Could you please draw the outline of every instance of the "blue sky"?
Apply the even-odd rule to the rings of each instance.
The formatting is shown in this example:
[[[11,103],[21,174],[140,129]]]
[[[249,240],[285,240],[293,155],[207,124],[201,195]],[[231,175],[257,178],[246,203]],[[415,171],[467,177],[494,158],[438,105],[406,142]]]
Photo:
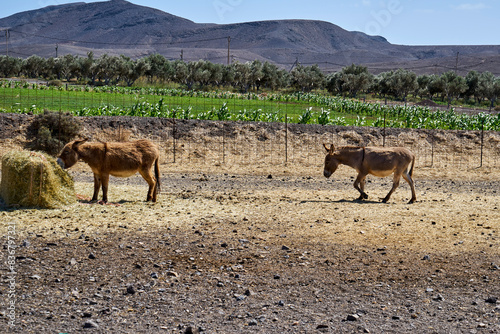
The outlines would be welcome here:
[[[349,1],[331,0],[327,1],[311,0],[306,1],[300,0],[192,0],[188,1],[156,0],[129,0],[134,4],[152,7],[200,23],[216,23],[220,24],[279,19],[312,19],[330,22],[350,31],[361,31],[371,35],[382,35],[394,44],[415,45],[500,45],[500,38],[498,18],[500,11],[500,0],[470,0],[456,1],[446,0],[442,1],[432,0],[353,0]],[[0,9],[1,18],[23,11],[36,9],[48,6],[81,1],[73,0],[20,0],[6,2]],[[86,0],[87,3],[98,1]]]

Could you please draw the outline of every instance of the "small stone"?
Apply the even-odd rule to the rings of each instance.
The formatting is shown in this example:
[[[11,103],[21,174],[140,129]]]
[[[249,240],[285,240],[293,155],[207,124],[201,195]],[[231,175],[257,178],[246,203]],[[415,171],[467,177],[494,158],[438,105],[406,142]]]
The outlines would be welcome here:
[[[444,299],[444,297],[440,294],[436,295],[438,296],[433,297],[433,300],[438,301],[443,301]]]
[[[274,178],[273,177],[270,173],[267,178],[270,179]]]
[[[96,258],[94,254],[92,253],[90,253],[88,257],[90,259],[95,259]]]
[[[87,329],[88,328],[97,328],[98,330],[99,326],[99,325],[93,321],[89,321],[91,320],[84,322],[83,328]]]
[[[136,292],[136,290],[134,286],[132,285],[131,285],[127,286],[127,288],[126,293],[129,294],[135,294]]]
[[[247,296],[250,296],[254,294],[253,291],[252,291],[249,289],[248,289],[243,293]]]
[[[194,328],[190,326],[188,327],[187,327],[185,332],[183,333],[188,334],[199,334],[200,332],[201,331],[197,328]]]
[[[319,325],[315,328],[319,330],[324,329],[328,329],[329,327],[329,326],[325,324],[321,324]]]
[[[37,280],[41,278],[41,276],[37,275],[33,275],[29,277],[32,279],[36,279]]]
[[[355,314],[349,314],[346,319],[348,321],[357,321],[359,319],[359,315]]]
[[[496,297],[490,297],[485,300],[486,303],[496,304],[498,300]]]
[[[289,251],[291,249],[287,246],[283,245],[281,249],[287,251]]]
[[[167,271],[166,274],[167,276],[172,277],[177,277],[175,278],[179,277],[179,274],[177,272],[171,271]]]
[[[281,278],[280,275],[276,274],[275,274],[273,278],[276,280],[279,280]]]
[[[92,314],[88,312],[84,312],[82,316],[84,318],[88,318],[92,317]]]
[[[422,259],[423,260],[430,260],[430,256],[429,255],[425,255]]]
[[[257,320],[254,319],[252,320],[247,324],[250,326],[254,326],[258,325],[258,324]]]
[[[149,275],[154,279],[158,279],[159,278],[158,273],[154,272]]]
[[[72,266],[77,264],[77,263],[76,259],[72,258],[71,258],[70,262],[70,266],[71,264]]]

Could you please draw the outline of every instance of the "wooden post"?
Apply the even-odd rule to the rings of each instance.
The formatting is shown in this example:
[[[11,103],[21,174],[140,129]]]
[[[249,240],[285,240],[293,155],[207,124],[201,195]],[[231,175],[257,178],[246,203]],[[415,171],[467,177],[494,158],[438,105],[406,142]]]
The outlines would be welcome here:
[[[483,165],[483,156],[484,138],[484,120],[483,118],[481,125],[481,146],[480,163],[480,167],[484,166]]]
[[[288,125],[287,121],[288,121],[287,113],[285,113],[285,163],[289,162],[288,161],[287,159],[288,155]]]

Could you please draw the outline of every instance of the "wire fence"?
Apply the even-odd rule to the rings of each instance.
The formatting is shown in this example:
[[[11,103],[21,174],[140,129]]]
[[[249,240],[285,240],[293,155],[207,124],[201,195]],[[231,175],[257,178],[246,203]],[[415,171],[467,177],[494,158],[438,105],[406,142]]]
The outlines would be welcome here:
[[[92,118],[101,124],[94,123],[86,129],[93,129],[94,135],[100,140],[113,140],[122,136],[125,131],[132,137],[149,137],[161,147],[162,163],[183,165],[195,165],[256,168],[286,166],[294,168],[317,167],[323,164],[325,153],[324,144],[363,146],[404,146],[416,153],[416,167],[445,168],[450,167],[464,169],[484,167],[496,170],[500,169],[500,133],[493,131],[456,131],[413,129],[389,129],[366,127],[325,126],[309,124],[297,124],[254,122],[233,122],[163,119],[142,119],[141,124],[133,123],[141,118],[125,118],[120,121],[116,120],[110,125],[109,118]]]
[[[437,130],[360,127],[347,127],[343,126],[287,123],[287,113],[293,109],[296,102],[271,101],[248,96],[249,98],[214,99],[190,97],[178,97],[171,99],[168,108],[188,108],[206,110],[217,108],[219,104],[227,103],[228,108],[236,110],[279,110],[279,117],[285,122],[250,122],[200,121],[193,119],[180,119],[145,117],[140,123],[151,122],[150,127],[142,129],[142,135],[154,137],[163,150],[162,158],[165,163],[191,163],[215,165],[261,165],[274,166],[282,164],[302,166],[314,166],[322,163],[324,156],[323,143],[333,143],[337,146],[347,145],[366,146],[406,146],[417,155],[417,166],[444,168],[451,165],[462,167],[484,167],[499,168],[500,144],[500,132],[494,131]],[[34,100],[37,105],[52,105],[51,109],[70,110],[92,106],[131,106],[142,100],[158,101],[162,97],[149,94],[132,94],[86,91],[84,86],[79,90],[57,89],[42,93],[37,89],[21,89],[17,90],[4,86],[0,91],[0,105],[17,105],[27,109]],[[132,123],[139,122],[139,118],[124,118],[128,123],[121,123],[117,117],[113,122],[114,128],[104,124],[110,121],[104,116],[101,123],[88,131],[106,130],[110,133],[125,131],[135,132],[135,136],[139,136],[137,131],[129,129]],[[359,116],[346,114],[345,117],[359,120]],[[114,139],[109,136],[103,140]]]

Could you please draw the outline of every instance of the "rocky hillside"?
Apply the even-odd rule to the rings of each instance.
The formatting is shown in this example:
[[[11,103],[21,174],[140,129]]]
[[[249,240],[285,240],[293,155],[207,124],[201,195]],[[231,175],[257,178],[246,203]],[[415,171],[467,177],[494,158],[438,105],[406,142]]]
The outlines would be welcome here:
[[[242,62],[258,59],[289,67],[297,60],[306,65],[317,63],[324,69],[335,70],[353,63],[370,65],[374,72],[385,70],[394,66],[416,69],[416,72],[440,72],[450,69],[450,63],[455,63],[457,51],[463,61],[458,70],[495,70],[500,68],[500,46],[413,46],[393,45],[381,36],[370,36],[360,32],[349,32],[329,22],[305,20],[285,20],[250,22],[235,24],[200,24],[151,8],[136,5],[123,0],[113,0],[100,2],[64,4],[16,14],[0,20],[0,29],[10,29],[9,47],[10,55],[24,57],[34,54],[46,57],[55,56],[56,48],[59,55],[68,53],[82,55],[92,50],[97,56],[104,53],[121,54],[133,57],[142,57],[152,53],[159,53],[171,59],[179,59],[182,51],[184,61],[203,59],[215,62],[226,62],[229,36],[231,58]],[[473,59],[472,64],[466,63],[465,59]]]

